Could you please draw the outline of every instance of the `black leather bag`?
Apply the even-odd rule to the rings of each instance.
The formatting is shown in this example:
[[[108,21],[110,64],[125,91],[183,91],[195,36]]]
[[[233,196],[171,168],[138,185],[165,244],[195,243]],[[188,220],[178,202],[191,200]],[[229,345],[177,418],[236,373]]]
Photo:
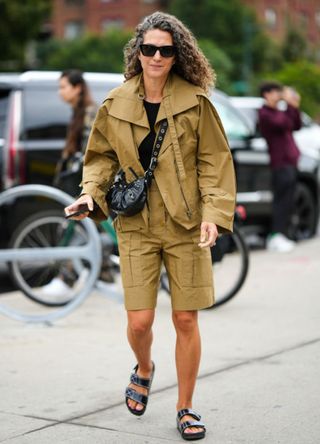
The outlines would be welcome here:
[[[107,202],[109,209],[119,215],[132,216],[142,211],[147,199],[147,186],[145,177],[138,177],[133,181],[129,183],[126,182],[124,172],[120,172],[119,176],[109,190],[106,197]]]
[[[153,148],[150,164],[148,168],[145,172],[144,176],[138,177],[132,168],[129,168],[131,172],[135,175],[136,179],[131,182],[127,183],[125,177],[125,173],[121,170],[116,180],[110,188],[106,196],[106,201],[109,209],[118,215],[132,216],[142,211],[147,201],[147,190],[151,183],[153,177],[153,173],[156,167],[157,159],[168,125],[167,120],[164,120],[161,124],[160,129]]]

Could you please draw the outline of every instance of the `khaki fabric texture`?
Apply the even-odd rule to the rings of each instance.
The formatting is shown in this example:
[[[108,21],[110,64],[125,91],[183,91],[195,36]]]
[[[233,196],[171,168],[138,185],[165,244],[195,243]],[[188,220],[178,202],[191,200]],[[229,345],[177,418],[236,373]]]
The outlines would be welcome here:
[[[161,120],[167,118],[169,126],[159,154],[157,167],[154,174],[161,194],[169,214],[174,221],[186,229],[197,227],[203,221],[215,223],[218,227],[220,233],[232,231],[236,192],[235,176],[232,157],[221,121],[214,107],[202,89],[171,73],[166,83],[154,130],[158,132]],[[105,197],[106,193],[110,187],[120,166],[125,173],[128,183],[135,178],[130,168],[139,176],[143,175],[144,171],[139,159],[138,147],[150,131],[148,120],[143,104],[143,93],[141,93],[141,75],[137,75],[109,93],[108,97],[100,108],[93,126],[86,151],[83,173],[83,193],[90,194],[101,209],[93,217],[98,222],[109,215]],[[146,206],[142,212],[142,216],[147,224],[148,210]]]
[[[200,225],[189,230],[176,223],[170,216],[164,203],[155,180],[153,180],[148,196],[149,216],[147,226],[144,219],[140,213],[132,217],[118,217],[115,221],[115,226],[118,238],[120,255],[121,273],[125,296],[125,306],[127,310],[152,309],[156,307],[159,285],[160,271],[163,263],[166,268],[169,279],[171,294],[171,302],[173,310],[199,310],[210,306],[214,303],[213,286],[213,277],[210,248],[201,249],[198,245],[200,237]]]

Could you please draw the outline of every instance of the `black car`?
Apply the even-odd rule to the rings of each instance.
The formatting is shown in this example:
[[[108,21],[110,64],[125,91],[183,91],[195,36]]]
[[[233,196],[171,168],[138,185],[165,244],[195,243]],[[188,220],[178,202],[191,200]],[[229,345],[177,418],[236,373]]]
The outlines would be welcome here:
[[[34,72],[30,71],[20,75],[10,74],[0,74],[0,147],[1,189],[6,189],[16,185],[27,183],[38,183],[51,185],[56,165],[65,142],[66,128],[70,118],[70,108],[58,96],[58,86],[59,72]],[[244,116],[232,104],[227,95],[216,90],[210,97],[219,113],[228,137],[233,156],[237,178],[237,200],[247,208],[247,223],[263,232],[268,231],[271,218],[271,206],[272,200],[269,158],[265,145],[261,145]],[[300,187],[296,199],[296,210],[292,225],[292,237],[311,237],[315,232],[319,209],[319,189],[320,175],[319,160],[304,154],[299,174]],[[48,202],[40,198],[29,201],[22,199],[4,206],[0,209],[1,223],[1,241],[6,243],[15,227],[26,215],[42,209]],[[119,74],[86,73],[85,77],[97,103],[101,103],[109,90],[123,83],[123,76]],[[311,199],[305,208],[305,197],[306,189]]]

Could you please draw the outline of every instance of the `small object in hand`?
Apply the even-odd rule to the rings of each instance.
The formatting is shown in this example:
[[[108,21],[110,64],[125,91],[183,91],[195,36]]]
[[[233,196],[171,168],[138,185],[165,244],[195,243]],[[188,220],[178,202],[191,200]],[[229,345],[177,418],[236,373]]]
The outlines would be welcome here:
[[[65,216],[66,219],[71,218],[77,216],[78,216],[85,213],[89,213],[90,211],[88,207],[88,204],[81,204],[80,206],[79,204],[78,210],[70,214]]]

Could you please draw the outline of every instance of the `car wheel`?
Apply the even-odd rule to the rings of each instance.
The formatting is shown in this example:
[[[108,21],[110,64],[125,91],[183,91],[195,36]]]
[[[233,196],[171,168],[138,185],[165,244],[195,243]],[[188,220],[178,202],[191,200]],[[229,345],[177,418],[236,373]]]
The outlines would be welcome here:
[[[294,199],[294,210],[290,222],[288,233],[289,237],[295,240],[299,240],[306,239],[313,237],[316,231],[317,221],[317,215],[316,206],[313,195],[309,187],[302,183],[298,183],[296,189]]]

